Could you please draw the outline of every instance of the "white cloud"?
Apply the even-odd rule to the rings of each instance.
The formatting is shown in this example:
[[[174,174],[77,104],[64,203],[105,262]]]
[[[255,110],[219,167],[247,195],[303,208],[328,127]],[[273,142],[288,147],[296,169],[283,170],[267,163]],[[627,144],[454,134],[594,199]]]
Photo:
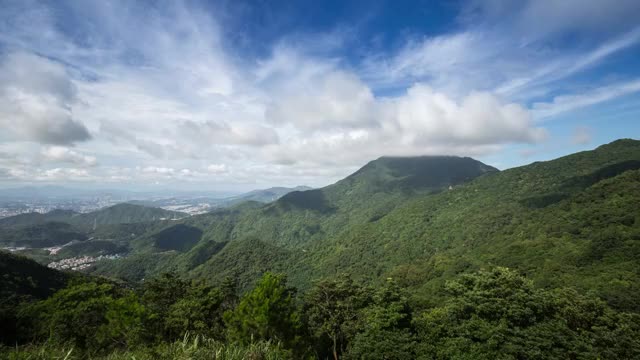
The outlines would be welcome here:
[[[207,166],[207,171],[211,173],[216,174],[225,173],[227,170],[227,166],[224,164],[211,164]]]
[[[538,120],[549,118],[575,109],[589,106],[613,99],[622,96],[640,91],[640,79],[618,83],[597,88],[580,94],[570,95],[562,95],[554,97],[551,102],[542,102],[534,103],[532,107],[534,116]]]
[[[560,33],[579,32],[593,34],[608,34],[628,27],[637,25],[637,20],[640,15],[640,4],[635,0],[565,0],[561,1],[551,0],[473,0],[466,3],[462,16],[462,20],[468,23],[476,23],[499,24],[510,31],[513,35],[529,42]]]
[[[92,156],[84,155],[78,152],[65,147],[57,146],[52,146],[43,150],[42,153],[43,156],[46,161],[57,162],[64,162],[71,163],[84,166],[94,166],[98,163],[96,157]]]
[[[298,108],[294,111],[273,111],[270,115],[288,114],[279,118],[272,118],[271,121],[288,125],[293,131],[291,137],[283,140],[281,146],[265,148],[270,159],[281,164],[292,164],[310,162],[325,164],[347,164],[360,163],[382,155],[459,154],[476,155],[498,149],[499,145],[517,142],[534,143],[544,140],[546,133],[543,129],[534,127],[529,112],[520,105],[501,102],[498,98],[488,93],[472,93],[458,101],[424,84],[416,84],[407,90],[406,94],[393,98],[381,98],[367,97],[361,106],[353,106],[353,98],[345,96],[330,97],[334,92],[328,91],[326,95],[307,97],[304,102],[305,106]],[[283,95],[279,101],[286,104],[296,103],[297,96],[290,99]],[[369,90],[363,84],[361,89],[354,93],[363,93]],[[361,116],[367,121],[351,122]],[[340,109],[340,116],[336,116],[334,109]],[[318,111],[324,107],[327,111]],[[326,124],[323,128],[317,124]]]
[[[4,131],[0,137],[6,140],[25,140],[51,144],[71,144],[75,142],[89,140],[90,134],[82,123],[74,119],[72,109],[76,99],[76,89],[63,66],[36,55],[25,53],[11,53],[1,59],[0,70],[0,125]]]
[[[346,129],[351,128],[366,127],[375,120],[375,99],[370,89],[359,79],[353,74],[342,71],[331,70],[326,72],[321,72],[305,78],[296,78],[283,84],[276,90],[274,98],[266,112],[266,119],[277,125],[293,124],[299,129],[307,131],[325,131],[337,128]]]
[[[304,36],[278,42],[265,58],[245,58],[224,41],[218,22],[202,9],[171,1],[160,7],[145,8],[132,2],[72,2],[68,7],[78,31],[70,35],[61,30],[54,5],[17,2],[0,12],[0,45],[7,45],[0,73],[0,150],[9,143],[11,159],[0,159],[4,177],[44,179],[100,179],[117,182],[200,182],[210,184],[251,183],[320,185],[343,176],[371,159],[384,155],[452,154],[474,156],[494,153],[513,143],[536,143],[545,139],[546,131],[531,121],[585,106],[638,90],[635,83],[616,84],[580,94],[560,94],[550,102],[538,102],[529,110],[523,104],[544,96],[560,80],[585,70],[638,43],[640,32],[626,28],[603,38],[597,43],[564,52],[539,40],[559,30],[532,35],[527,30],[528,15],[548,11],[531,2],[478,9],[489,19],[499,12],[495,27],[482,23],[465,24],[454,32],[431,36],[408,35],[398,50],[380,54],[363,52],[361,61],[330,56],[317,47],[332,46],[332,51],[343,45],[334,33],[326,45],[308,42]],[[597,13],[591,3],[574,14],[582,29],[597,20],[589,14]],[[519,34],[504,31],[510,21],[502,12],[504,7],[513,13]],[[634,7],[623,1],[619,4],[633,14]],[[553,13],[550,28],[561,25]],[[56,145],[43,148],[34,142]],[[81,149],[71,146],[84,141]]]

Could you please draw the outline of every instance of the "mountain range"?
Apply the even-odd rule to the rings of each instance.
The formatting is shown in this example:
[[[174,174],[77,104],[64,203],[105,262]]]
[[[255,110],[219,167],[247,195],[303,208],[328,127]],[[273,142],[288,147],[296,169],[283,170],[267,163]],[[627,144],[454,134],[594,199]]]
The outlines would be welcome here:
[[[275,271],[287,273],[291,283],[304,291],[316,279],[347,272],[359,280],[374,283],[392,278],[411,291],[414,301],[427,305],[439,303],[438,291],[445,282],[458,274],[496,266],[514,267],[544,288],[569,286],[596,294],[617,309],[638,311],[640,302],[640,223],[637,205],[640,200],[640,141],[623,139],[583,152],[552,160],[501,171],[473,159],[447,156],[403,157],[383,157],[373,161],[343,180],[323,188],[290,192],[271,203],[245,201],[202,215],[159,221],[158,217],[173,218],[182,214],[156,213],[141,207],[112,214],[106,209],[102,216],[56,213],[49,215],[51,221],[71,224],[91,239],[116,244],[127,252],[126,258],[100,262],[90,269],[92,273],[135,281],[170,270],[218,285],[227,275],[236,278],[241,288],[249,288],[264,271]],[[0,224],[4,228],[43,224],[43,216],[24,217],[3,219]],[[135,217],[136,211],[143,211],[139,222],[125,221]]]

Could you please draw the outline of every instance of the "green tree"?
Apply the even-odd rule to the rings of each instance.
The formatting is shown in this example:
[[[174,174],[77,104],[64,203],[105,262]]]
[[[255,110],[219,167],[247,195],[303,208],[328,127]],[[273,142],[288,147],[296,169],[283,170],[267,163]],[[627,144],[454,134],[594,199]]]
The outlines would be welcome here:
[[[200,284],[191,284],[187,289],[186,295],[170,306],[164,319],[165,323],[165,328],[169,333],[183,335],[188,332],[193,334],[202,335],[220,340],[224,340],[224,323],[222,318],[224,297],[223,293],[220,289]]]
[[[93,351],[97,351],[126,346],[140,341],[143,330],[143,322],[146,315],[144,307],[140,305],[136,296],[132,292],[117,288],[114,284],[104,283],[89,282],[71,285],[57,292],[50,298],[23,309],[22,316],[32,318],[32,331],[36,334],[36,338],[43,340],[47,339],[60,343],[72,343],[76,348]]]
[[[355,334],[360,310],[370,302],[370,295],[368,290],[354,283],[350,277],[343,275],[336,279],[319,281],[305,296],[305,313],[309,328],[318,342],[325,343],[327,338],[330,345],[330,352],[335,360],[344,352],[348,344],[348,340]]]
[[[374,292],[371,304],[360,311],[358,325],[358,331],[350,342],[345,358],[354,359],[385,360],[398,360],[415,358],[415,342],[411,322],[411,311],[406,298],[402,291],[393,281],[389,281]]]
[[[286,286],[286,277],[281,274],[274,274],[266,272],[255,288],[243,296],[235,309],[224,313],[224,320],[228,328],[229,339],[245,344],[261,340],[270,340],[282,342],[287,348],[293,348],[299,343],[302,326],[299,312],[294,302],[295,289]]]
[[[144,283],[142,290],[142,301],[149,311],[149,315],[146,326],[152,334],[161,339],[168,341],[176,340],[183,335],[178,328],[167,322],[168,316],[172,306],[182,299],[185,295],[189,286],[189,282],[182,279],[174,273],[164,273],[157,277],[150,279]]]
[[[144,306],[139,301],[139,299],[134,292],[128,292],[125,296],[115,299],[109,303],[105,315],[106,323],[99,327],[95,337],[102,343],[110,344],[124,348],[131,348],[141,344],[146,341],[148,336],[144,327],[144,321],[147,316],[147,312]]]
[[[617,313],[609,308],[601,300],[582,296],[572,290],[556,290],[550,291],[534,288],[533,283],[507,268],[496,268],[490,271],[462,276],[446,285],[451,297],[443,306],[426,311],[416,322],[420,341],[418,353],[425,359],[557,359],[636,358],[640,357],[640,343],[637,339],[640,334],[639,315]]]

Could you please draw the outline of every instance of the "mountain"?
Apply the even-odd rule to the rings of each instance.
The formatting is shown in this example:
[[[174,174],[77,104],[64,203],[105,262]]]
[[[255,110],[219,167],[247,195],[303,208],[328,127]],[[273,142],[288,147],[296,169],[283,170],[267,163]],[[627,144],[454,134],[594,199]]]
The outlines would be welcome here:
[[[145,222],[169,219],[179,219],[188,216],[187,214],[180,212],[126,203],[119,204],[88,213],[76,215],[71,218],[69,222],[79,226],[85,226],[134,223]]]
[[[46,222],[33,225],[25,225],[3,228],[0,232],[0,244],[11,247],[43,248],[66,244],[73,241],[85,241],[88,237],[86,234],[77,228],[70,224],[61,222]]]
[[[202,236],[198,243],[163,259],[170,261],[159,268],[175,268],[181,271],[191,271],[196,276],[206,276],[220,269],[219,262],[233,259],[233,254],[226,253],[235,247],[235,253],[242,252],[242,246],[270,249],[284,247],[283,252],[289,252],[288,248],[298,248],[297,253],[310,244],[336,235],[353,226],[379,218],[400,204],[417,195],[437,192],[497,170],[470,158],[448,157],[385,158],[371,162],[351,176],[325,188],[291,192],[274,202],[264,205],[249,203],[253,205],[217,210],[212,213],[192,217],[183,221],[186,225],[202,229]],[[138,248],[147,250],[153,248],[153,240],[159,234],[147,234],[132,241]],[[235,262],[246,269],[263,269],[270,262],[255,258],[255,264],[247,264],[242,261]],[[176,243],[181,240],[177,237],[171,239],[164,235],[175,233],[171,231],[162,234],[164,241]],[[266,257],[270,252],[256,252],[252,249],[246,249],[248,254]],[[144,270],[137,269],[134,274],[145,274]],[[237,245],[234,240],[250,240]],[[140,263],[123,265],[137,268]],[[228,249],[220,244],[233,244]],[[249,284],[251,277],[246,277],[245,284]],[[256,264],[264,264],[261,268],[256,268]],[[129,259],[122,263],[138,261]]]
[[[4,218],[0,218],[0,227],[15,226],[20,226],[42,224],[46,222],[64,222],[79,214],[79,213],[69,210],[62,210],[56,209],[44,214],[35,212],[21,214]]]
[[[193,217],[180,222],[203,231],[200,240],[177,252],[158,249],[148,253],[149,246],[132,258],[110,263],[110,270],[96,269],[97,273],[108,274],[116,269],[120,276],[129,277],[124,268],[135,269],[132,279],[168,269],[174,269],[192,276],[217,281],[225,274],[238,278],[241,287],[248,287],[265,270],[285,271],[294,285],[304,290],[312,280],[345,272],[363,280],[374,282],[391,277],[409,289],[419,302],[438,304],[437,289],[457,274],[497,265],[515,268],[533,279],[542,287],[570,286],[597,294],[615,308],[636,311],[640,302],[640,221],[637,206],[640,201],[640,142],[626,139],[613,142],[596,149],[500,172],[473,159],[451,157],[381,158],[368,164],[347,178],[325,188],[289,193],[271,204],[226,210]],[[152,255],[155,261],[144,264],[135,259]]]
[[[41,224],[49,222],[64,222],[72,224],[79,227],[92,227],[95,225],[102,225],[121,224],[145,222],[169,219],[177,219],[189,216],[181,212],[173,211],[127,203],[122,203],[97,210],[89,213],[79,213],[69,210],[53,210],[47,213],[26,213],[0,219],[0,227],[7,227],[33,225]]]
[[[167,223],[188,216],[184,213],[124,203],[101,209],[93,212],[82,214],[66,210],[54,210],[45,214],[35,213],[22,214],[11,217],[0,219],[0,246],[26,248],[19,252],[32,256],[39,261],[46,263],[59,258],[88,255],[90,256],[112,254],[121,254],[129,251],[130,243],[132,239],[153,229],[162,229]],[[40,249],[48,247],[58,246],[70,244],[64,248],[56,256]]]
[[[132,204],[154,207],[157,207],[169,210],[186,212],[190,214],[202,214],[216,209],[233,207],[244,202],[268,203],[276,200],[284,195],[293,191],[300,191],[312,189],[305,186],[299,186],[294,188],[280,187],[275,187],[267,189],[255,190],[245,193],[237,195],[222,197],[212,197],[213,193],[207,196],[200,194],[194,197],[187,194],[182,194],[179,196],[156,199],[140,200],[132,200],[128,202]]]

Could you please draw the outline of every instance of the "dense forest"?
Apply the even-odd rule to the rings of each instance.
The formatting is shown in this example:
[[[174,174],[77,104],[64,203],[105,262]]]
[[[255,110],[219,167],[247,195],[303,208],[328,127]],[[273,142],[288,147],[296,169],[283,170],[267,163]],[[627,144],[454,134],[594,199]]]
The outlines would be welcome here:
[[[640,357],[640,315],[616,311],[594,296],[581,294],[571,288],[541,289],[515,271],[500,267],[459,276],[445,284],[442,304],[427,308],[412,303],[406,292],[392,278],[375,287],[354,281],[347,274],[315,282],[304,295],[288,284],[285,275],[266,272],[252,289],[240,294],[233,279],[228,278],[219,286],[210,286],[201,281],[181,279],[177,274],[167,273],[135,285],[112,282],[107,279],[64,275],[23,258],[5,254],[1,256],[3,295],[2,309],[2,356],[11,359],[101,359],[317,359],[628,359]]]
[[[292,192],[269,204],[247,202],[206,214],[173,220],[159,220],[156,210],[128,205],[102,213],[102,217],[57,212],[3,219],[0,223],[4,244],[47,246],[78,238],[52,258],[32,249],[17,251],[42,263],[66,256],[111,253],[127,254],[121,259],[100,261],[83,273],[54,271],[24,257],[6,253],[0,255],[2,280],[1,303],[3,355],[10,358],[209,359],[412,359],[628,359],[640,357],[640,153],[640,141],[619,140],[590,151],[503,171],[469,158],[449,157],[379,158],[335,184],[319,189]]]

